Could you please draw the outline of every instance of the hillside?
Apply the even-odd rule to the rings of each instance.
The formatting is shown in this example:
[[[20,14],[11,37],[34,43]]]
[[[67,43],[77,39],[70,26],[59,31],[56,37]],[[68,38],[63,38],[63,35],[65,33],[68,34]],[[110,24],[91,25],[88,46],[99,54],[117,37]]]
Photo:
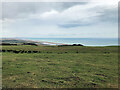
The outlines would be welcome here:
[[[21,45],[23,46],[3,46],[4,53],[3,51],[2,56],[2,74],[3,74],[2,78],[3,88],[117,88],[118,86],[118,47],[88,47],[82,46],[84,47],[72,46],[63,47],[55,46],[27,46]],[[18,53],[15,52],[18,51]]]

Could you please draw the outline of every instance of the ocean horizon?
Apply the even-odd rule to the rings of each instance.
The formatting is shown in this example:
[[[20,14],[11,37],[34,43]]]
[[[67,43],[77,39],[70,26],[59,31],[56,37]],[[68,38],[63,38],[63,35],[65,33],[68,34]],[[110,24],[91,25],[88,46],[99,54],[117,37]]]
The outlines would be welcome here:
[[[85,46],[118,46],[118,38],[24,38],[26,37],[22,38],[23,39],[36,41],[47,42],[59,43],[66,44],[81,44]]]

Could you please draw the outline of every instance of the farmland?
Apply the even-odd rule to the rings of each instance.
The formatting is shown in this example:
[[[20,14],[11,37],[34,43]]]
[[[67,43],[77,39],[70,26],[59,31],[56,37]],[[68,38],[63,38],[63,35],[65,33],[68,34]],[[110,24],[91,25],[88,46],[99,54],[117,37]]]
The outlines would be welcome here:
[[[118,46],[100,47],[72,46],[35,46],[25,45],[21,45],[19,46],[3,46],[1,51],[3,51],[2,56],[2,78],[3,88],[117,88],[118,86]]]

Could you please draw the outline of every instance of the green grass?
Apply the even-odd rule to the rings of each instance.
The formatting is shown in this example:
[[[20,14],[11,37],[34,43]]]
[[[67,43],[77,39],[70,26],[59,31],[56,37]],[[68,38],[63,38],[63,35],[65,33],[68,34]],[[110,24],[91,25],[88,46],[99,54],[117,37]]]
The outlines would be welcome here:
[[[41,53],[20,53],[18,54],[10,52],[6,52],[2,53],[2,63],[3,69],[2,74],[3,88],[117,88],[118,86],[118,47],[87,47],[69,46],[65,47],[49,46],[3,46],[4,51],[5,50],[26,50],[35,51],[33,50],[41,51]]]

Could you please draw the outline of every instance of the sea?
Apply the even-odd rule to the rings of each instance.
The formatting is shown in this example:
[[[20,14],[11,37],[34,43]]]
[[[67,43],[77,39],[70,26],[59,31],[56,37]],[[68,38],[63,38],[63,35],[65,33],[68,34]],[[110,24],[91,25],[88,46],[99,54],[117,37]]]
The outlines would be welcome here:
[[[23,39],[36,41],[47,42],[59,43],[64,44],[81,44],[85,46],[118,46],[119,45],[118,42],[118,38],[21,38]]]

